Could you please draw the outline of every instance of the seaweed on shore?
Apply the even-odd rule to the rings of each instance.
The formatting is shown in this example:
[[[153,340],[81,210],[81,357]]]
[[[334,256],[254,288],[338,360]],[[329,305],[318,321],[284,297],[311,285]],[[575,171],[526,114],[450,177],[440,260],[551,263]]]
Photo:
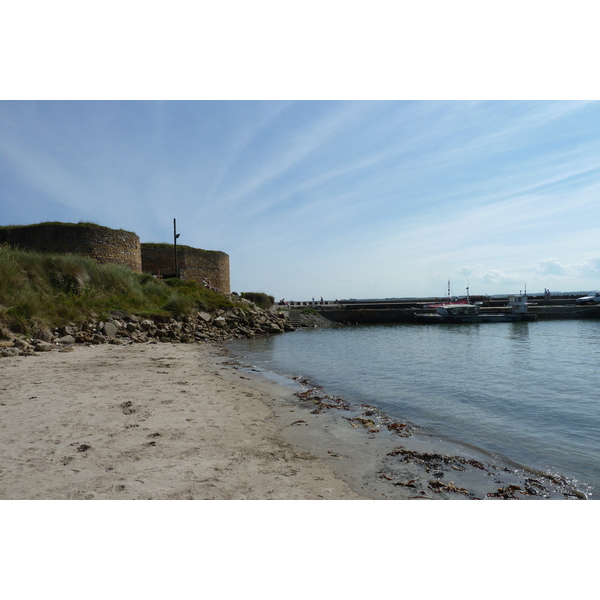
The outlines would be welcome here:
[[[367,429],[368,429],[370,433],[377,433],[381,430],[377,426],[374,420],[370,418],[362,416],[357,416],[352,418],[344,417],[349,421],[350,425],[356,428],[362,426]]]
[[[518,496],[514,495],[517,493],[531,495],[528,491],[524,491],[520,486],[516,485],[509,485],[502,488],[498,488],[496,492],[487,493],[487,497],[493,498],[510,499],[518,499]],[[534,495],[536,494],[534,491]]]
[[[410,437],[412,434],[412,428],[408,424],[401,422],[387,422],[386,425],[388,429],[395,434],[401,437]]]
[[[501,486],[484,494],[484,498],[509,500],[524,499],[530,497],[549,498],[555,494],[559,494],[566,498],[586,499],[586,495],[576,489],[564,478],[550,474],[540,474],[538,478],[526,477],[518,471],[513,471],[505,467],[499,467],[476,460],[454,455],[445,455],[437,453],[419,452],[401,447],[397,447],[386,455],[397,459],[401,462],[413,464],[421,467],[427,474],[431,474],[436,478],[428,480],[427,488],[435,493],[447,492],[463,494],[471,499],[478,499],[475,494],[463,487],[459,487],[452,481],[441,481],[445,474],[445,470],[452,469],[459,472],[475,469],[485,472],[490,476],[495,476],[495,482]],[[418,489],[417,483],[421,483],[421,496],[425,484],[418,477],[405,482],[396,480],[393,472],[380,471],[380,477],[397,485]],[[517,477],[517,483],[502,482],[499,477],[500,471]]]
[[[312,411],[312,414],[318,414],[325,409],[340,409],[349,410],[349,406],[342,398],[325,394],[318,388],[312,388],[302,392],[295,392],[294,395],[304,401],[316,405],[316,409]]]
[[[459,493],[464,495],[471,496],[470,492],[466,489],[457,487],[452,481],[445,483],[438,480],[430,480],[428,485],[435,493],[439,493],[443,491]]]
[[[406,423],[393,419],[373,406],[364,404],[360,407],[364,409],[361,414],[350,418],[345,417],[351,426],[356,428],[362,426],[367,429],[373,434],[380,432],[383,426],[390,432],[400,437],[410,437],[413,433],[413,428]]]
[[[438,471],[444,467],[449,467],[459,471],[464,471],[468,469],[467,465],[483,470],[487,470],[485,466],[479,461],[458,456],[449,456],[436,453],[422,453],[412,450],[406,450],[400,446],[387,454],[390,457],[401,456],[401,461],[407,462],[420,463],[428,473],[433,470]]]

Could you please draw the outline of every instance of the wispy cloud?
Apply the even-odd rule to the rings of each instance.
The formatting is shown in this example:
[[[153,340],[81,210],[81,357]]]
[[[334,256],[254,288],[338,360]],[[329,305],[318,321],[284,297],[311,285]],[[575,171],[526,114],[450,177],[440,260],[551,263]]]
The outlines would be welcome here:
[[[282,296],[312,295],[313,282],[324,295],[357,297],[431,294],[440,294],[447,278],[469,280],[473,286],[506,293],[526,282],[594,289],[600,263],[595,243],[600,235],[600,103],[556,102],[133,102],[56,103],[0,102],[0,191],[3,203],[1,217],[7,222],[53,218],[92,221],[136,231],[146,241],[168,241],[175,216],[187,244],[231,253],[232,288],[251,288],[254,280],[270,293]]]

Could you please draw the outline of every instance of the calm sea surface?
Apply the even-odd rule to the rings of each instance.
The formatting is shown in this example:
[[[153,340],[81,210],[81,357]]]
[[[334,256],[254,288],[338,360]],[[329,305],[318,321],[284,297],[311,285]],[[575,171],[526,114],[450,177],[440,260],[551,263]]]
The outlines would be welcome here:
[[[299,330],[281,335],[231,342],[229,348],[250,364],[275,373],[305,376],[331,394],[339,395],[351,402],[373,404],[389,414],[419,427],[441,440],[462,443],[530,468],[553,472],[570,478],[595,499],[600,493],[600,322],[596,321],[544,321],[538,322],[447,325],[371,325]]]

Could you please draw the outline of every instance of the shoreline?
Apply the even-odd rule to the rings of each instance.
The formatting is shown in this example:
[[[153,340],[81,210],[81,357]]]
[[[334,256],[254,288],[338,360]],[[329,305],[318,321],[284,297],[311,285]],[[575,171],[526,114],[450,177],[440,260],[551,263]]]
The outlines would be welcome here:
[[[283,421],[285,439],[313,452],[355,490],[371,499],[441,499],[506,500],[587,499],[586,494],[561,474],[539,471],[463,443],[434,437],[416,425],[393,418],[371,404],[348,404],[344,399],[329,395],[323,388],[307,379],[274,373],[282,381],[297,381],[296,390],[291,401],[284,410],[301,411],[301,433],[289,419]],[[232,351],[237,360],[232,363],[242,370],[253,372],[259,376],[272,378],[272,372],[247,364],[242,355]],[[282,410],[271,406],[282,417]]]
[[[262,499],[516,499],[579,498],[583,497],[563,480],[495,464],[488,457],[427,437],[408,424],[396,422],[369,405],[349,406],[340,398],[334,398],[309,382],[273,377],[238,360],[222,344],[147,344],[76,346],[68,354],[58,351],[0,360],[0,499]]]

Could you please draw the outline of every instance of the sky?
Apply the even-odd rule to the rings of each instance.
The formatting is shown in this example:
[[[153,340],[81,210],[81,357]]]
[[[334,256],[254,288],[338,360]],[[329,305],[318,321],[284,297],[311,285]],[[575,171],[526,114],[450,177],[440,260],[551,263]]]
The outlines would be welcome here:
[[[143,242],[172,242],[173,219],[177,219],[178,243],[229,254],[232,292],[259,291],[287,300],[443,296],[449,280],[453,294],[491,294],[527,291],[584,291],[600,289],[600,103],[572,101],[4,101],[0,102],[0,225],[86,221],[135,232]]]

